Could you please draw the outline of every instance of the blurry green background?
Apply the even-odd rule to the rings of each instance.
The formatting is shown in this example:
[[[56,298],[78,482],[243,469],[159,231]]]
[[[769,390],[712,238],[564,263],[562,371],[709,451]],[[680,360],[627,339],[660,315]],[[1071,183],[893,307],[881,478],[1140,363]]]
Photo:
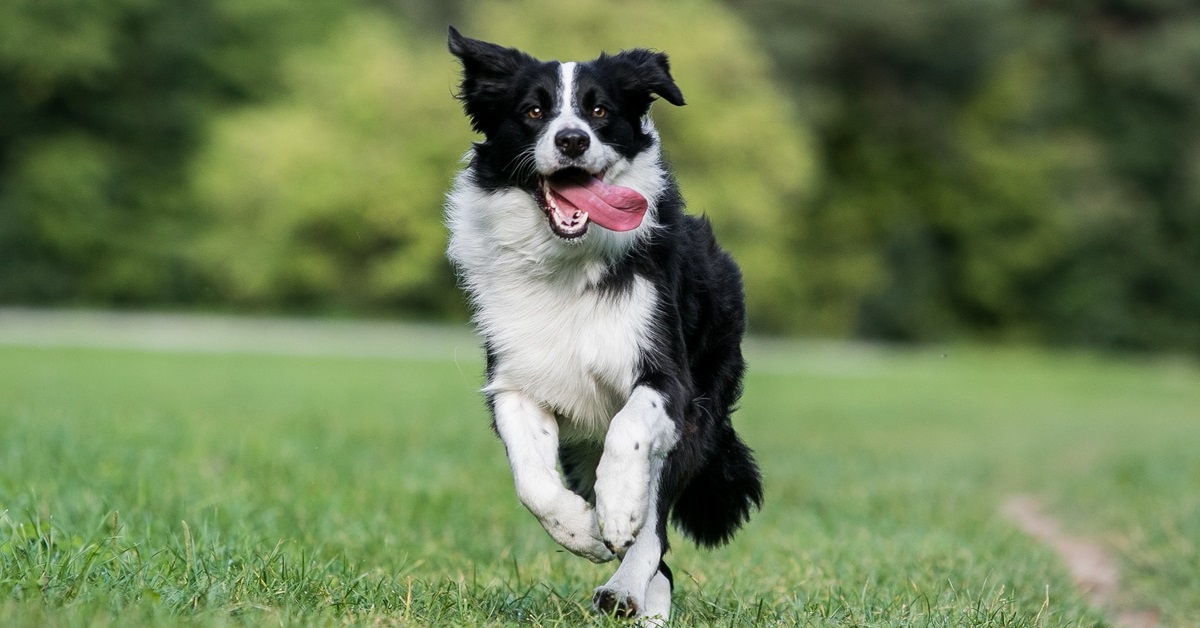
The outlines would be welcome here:
[[[547,58],[591,59],[598,51],[645,45],[668,52],[688,107],[657,106],[655,116],[693,212],[708,214],[746,272],[752,328],[761,333],[915,341],[965,340],[1200,352],[1200,7],[1192,0],[807,0],[630,2],[623,0],[438,1],[130,0],[6,0],[0,4],[0,305],[185,309],[464,320],[466,311],[443,253],[442,195],[473,137],[454,97],[459,67],[445,49],[446,25]]]

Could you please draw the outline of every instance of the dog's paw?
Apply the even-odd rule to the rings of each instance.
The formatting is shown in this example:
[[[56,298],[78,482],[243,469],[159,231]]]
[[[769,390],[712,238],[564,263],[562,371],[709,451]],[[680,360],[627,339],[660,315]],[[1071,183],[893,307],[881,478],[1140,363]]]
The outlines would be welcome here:
[[[582,499],[572,494],[558,503],[555,509],[539,517],[544,528],[551,537],[568,551],[597,563],[604,563],[616,558],[615,553],[609,550],[599,531],[594,510]]]
[[[640,606],[636,599],[628,592],[604,586],[600,586],[594,590],[593,601],[593,606],[596,612],[603,615],[626,619],[638,616],[640,611]]]
[[[602,501],[597,504],[597,518],[600,535],[607,549],[619,556],[623,556],[628,549],[632,546],[645,521],[646,508],[645,504],[636,504],[630,509],[628,503],[609,504]]]
[[[577,555],[599,564],[614,560],[618,556],[608,548],[607,544],[597,536],[589,536],[582,539],[569,536],[566,542],[556,539],[565,549]]]
[[[623,555],[632,544],[644,525],[649,507],[649,472],[644,458],[626,458],[623,465],[609,464],[615,462],[612,457],[601,461],[595,486],[596,500],[596,517],[600,534],[608,548],[617,555]]]

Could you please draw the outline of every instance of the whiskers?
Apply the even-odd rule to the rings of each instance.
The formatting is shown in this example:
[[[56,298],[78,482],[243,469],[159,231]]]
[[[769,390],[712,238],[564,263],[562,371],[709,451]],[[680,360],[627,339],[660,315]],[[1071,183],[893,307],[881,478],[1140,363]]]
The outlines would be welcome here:
[[[538,175],[534,150],[534,146],[529,146],[514,156],[505,167],[505,171],[511,173],[512,180],[517,181],[523,181],[527,179],[534,179]]]

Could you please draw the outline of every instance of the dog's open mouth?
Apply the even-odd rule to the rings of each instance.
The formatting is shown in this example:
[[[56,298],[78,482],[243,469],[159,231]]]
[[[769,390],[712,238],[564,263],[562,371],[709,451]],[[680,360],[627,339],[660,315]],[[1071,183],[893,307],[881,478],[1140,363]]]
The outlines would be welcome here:
[[[643,195],[632,189],[608,184],[602,181],[603,173],[594,176],[580,169],[570,168],[546,177],[539,178],[536,196],[539,206],[546,212],[551,229],[561,238],[574,239],[586,234],[589,221],[612,231],[629,231],[639,226],[648,207],[647,201]]]

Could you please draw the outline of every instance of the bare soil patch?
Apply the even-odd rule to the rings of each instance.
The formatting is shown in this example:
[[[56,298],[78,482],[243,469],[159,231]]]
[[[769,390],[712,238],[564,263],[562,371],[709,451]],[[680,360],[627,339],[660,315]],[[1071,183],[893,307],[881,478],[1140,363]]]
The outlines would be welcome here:
[[[1046,513],[1040,501],[1029,495],[1017,495],[1009,498],[1002,506],[1002,513],[1025,533],[1054,550],[1065,564],[1075,586],[1083,592],[1093,606],[1108,613],[1114,625],[1120,628],[1153,628],[1159,625],[1159,614],[1152,610],[1126,608],[1122,606],[1119,564],[1102,545],[1085,538],[1074,536],[1064,532],[1062,524],[1056,517]]]

